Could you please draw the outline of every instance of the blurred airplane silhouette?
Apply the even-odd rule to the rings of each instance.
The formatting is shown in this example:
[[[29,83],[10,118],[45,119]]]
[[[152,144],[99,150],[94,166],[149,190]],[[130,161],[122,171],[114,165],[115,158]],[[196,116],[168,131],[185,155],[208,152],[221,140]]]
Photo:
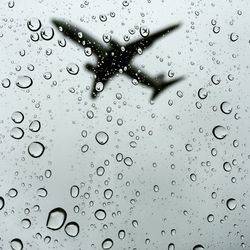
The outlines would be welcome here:
[[[108,40],[109,47],[103,46],[89,35],[81,30],[76,26],[64,21],[53,19],[52,22],[64,35],[83,47],[88,50],[89,55],[94,54],[97,56],[97,65],[86,64],[86,68],[90,71],[94,73],[95,78],[92,90],[92,98],[95,98],[104,88],[108,80],[119,73],[124,73],[134,79],[139,83],[147,86],[153,88],[153,93],[151,97],[151,100],[155,99],[161,92],[170,86],[184,79],[184,77],[180,77],[173,79],[164,81],[164,76],[162,73],[156,77],[152,78],[138,68],[132,65],[130,62],[134,56],[139,54],[138,52],[150,47],[156,39],[163,37],[178,28],[181,24],[176,24],[163,29],[148,36],[148,31],[146,28],[141,30],[142,34],[142,38],[126,45],[121,45],[113,39],[109,41],[109,37],[104,35],[104,40]]]

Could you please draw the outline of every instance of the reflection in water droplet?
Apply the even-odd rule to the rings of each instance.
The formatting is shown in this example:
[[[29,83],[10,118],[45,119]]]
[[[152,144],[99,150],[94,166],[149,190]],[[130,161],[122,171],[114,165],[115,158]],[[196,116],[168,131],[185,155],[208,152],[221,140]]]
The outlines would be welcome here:
[[[16,81],[16,85],[20,88],[24,88],[22,89],[29,88],[31,85],[32,87],[33,81],[29,76],[19,76]]]
[[[67,216],[67,214],[65,210],[59,207],[50,211],[48,216],[46,225],[47,227],[48,228],[52,230],[57,230],[61,228],[64,224],[66,220]]]
[[[41,21],[37,18],[34,17],[30,18],[27,22],[27,27],[32,31],[38,31],[41,27]]]
[[[216,137],[214,138],[220,139],[220,140],[225,138],[227,135],[228,134],[226,129],[222,126],[217,126],[215,127],[214,127],[212,131],[214,136]]]
[[[44,152],[45,148],[43,144],[37,141],[33,142],[28,146],[28,151],[31,157],[32,156],[33,158],[37,158],[41,156]]]
[[[67,65],[66,70],[67,70],[69,74],[73,75],[77,75],[79,71],[79,66],[78,65],[74,63],[71,63]]]
[[[113,240],[109,238],[105,239],[102,243],[102,247],[104,250],[111,249],[113,245]]]
[[[106,217],[106,212],[102,209],[100,209],[95,212],[95,217],[99,220],[104,220]]]
[[[10,132],[10,136],[15,139],[19,139],[18,140],[22,138],[24,134],[24,131],[19,127],[15,127],[13,128],[12,128]]]
[[[10,245],[12,249],[13,250],[22,250],[23,248],[23,244],[21,240],[17,238],[16,238],[12,240],[11,241]]]
[[[108,134],[103,131],[101,131],[97,133],[95,137],[96,141],[101,145],[102,145],[106,144],[109,139],[109,138]]]
[[[232,198],[231,198],[227,200],[226,204],[229,210],[234,210],[237,206],[236,200]]]
[[[14,112],[11,116],[11,120],[12,118],[13,122],[17,123],[21,123],[24,119],[24,116],[22,112],[18,111]]]
[[[75,222],[69,222],[65,227],[65,229],[64,229],[67,235],[71,237],[76,237],[79,233],[80,229],[78,224]]]

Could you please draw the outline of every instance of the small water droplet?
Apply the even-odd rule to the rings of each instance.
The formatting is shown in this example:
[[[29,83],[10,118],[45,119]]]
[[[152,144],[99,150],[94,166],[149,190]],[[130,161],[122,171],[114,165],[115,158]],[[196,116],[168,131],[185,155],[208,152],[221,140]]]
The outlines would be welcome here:
[[[212,132],[215,137],[216,138],[220,140],[225,138],[226,137],[228,133],[226,129],[222,126],[217,126],[213,128]]]
[[[80,230],[80,229],[79,225],[75,222],[71,222],[67,223],[67,224],[64,229],[67,235],[71,237],[75,237],[79,234]]]
[[[105,239],[102,243],[102,247],[104,250],[111,249],[113,246],[113,240],[109,238]]]
[[[101,145],[103,145],[107,143],[109,139],[109,137],[107,133],[103,131],[101,131],[97,133],[95,137],[96,141]]]

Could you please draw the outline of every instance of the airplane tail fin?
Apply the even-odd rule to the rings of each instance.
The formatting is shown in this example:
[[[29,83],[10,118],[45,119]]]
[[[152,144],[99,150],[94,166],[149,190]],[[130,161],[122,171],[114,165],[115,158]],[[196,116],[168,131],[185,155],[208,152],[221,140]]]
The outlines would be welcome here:
[[[153,93],[151,97],[151,100],[153,100],[162,92],[167,88],[174,84],[175,83],[180,81],[184,79],[184,77],[180,77],[169,81],[163,82],[159,85],[155,86],[153,86]]]

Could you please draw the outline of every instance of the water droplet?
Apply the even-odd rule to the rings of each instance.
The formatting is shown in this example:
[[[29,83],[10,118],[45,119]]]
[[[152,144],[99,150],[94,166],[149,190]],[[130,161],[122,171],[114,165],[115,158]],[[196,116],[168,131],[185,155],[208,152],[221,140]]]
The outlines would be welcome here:
[[[0,196],[0,210],[2,210],[3,209],[5,205],[5,201],[3,197]]]
[[[46,26],[47,27],[43,27],[40,33],[42,38],[47,41],[52,39],[54,35],[54,31],[52,27]]]
[[[22,227],[25,229],[26,229],[30,228],[31,224],[31,221],[27,218],[26,218],[22,220],[21,223]]]
[[[101,166],[97,168],[96,172],[98,176],[102,176],[105,172],[105,168]]]
[[[233,42],[237,41],[239,38],[239,36],[235,33],[231,33],[230,36],[230,40]]]
[[[110,189],[106,189],[104,192],[104,197],[107,199],[111,199],[113,195],[113,191]]]
[[[111,35],[107,33],[103,34],[103,40],[105,43],[109,43],[111,40]]]
[[[78,197],[80,191],[78,186],[74,185],[73,185],[70,190],[71,197],[74,198]]]
[[[18,111],[14,112],[11,116],[11,118],[13,121],[14,122],[19,124],[20,123],[24,120],[24,116],[22,112]]]
[[[10,245],[12,249],[13,250],[22,250],[23,248],[23,244],[21,240],[17,238],[16,238],[12,240],[11,239]]]
[[[69,74],[73,75],[77,75],[79,71],[79,66],[78,65],[74,63],[71,63],[67,65],[66,69]]]
[[[109,139],[109,137],[107,133],[103,131],[101,131],[97,133],[95,137],[96,141],[101,145],[102,145],[106,144]]]
[[[194,250],[203,250],[205,248],[203,246],[199,244],[199,245],[194,246],[193,249]]]
[[[19,127],[15,127],[13,128],[12,128],[10,132],[10,136],[15,139],[19,139],[18,140],[22,138],[24,134],[24,131]]]
[[[220,140],[225,138],[227,135],[228,134],[226,129],[222,126],[217,126],[213,128],[212,132],[215,137],[216,138]]]
[[[209,214],[207,217],[207,221],[209,222],[213,222],[214,219],[214,215],[213,214]]]
[[[46,225],[47,227],[48,228],[52,230],[57,230],[61,228],[64,224],[66,220],[67,216],[67,214],[65,210],[59,207],[50,211],[48,216]]]
[[[67,235],[71,237],[76,237],[79,233],[80,229],[78,224],[75,222],[71,222],[67,223],[67,224],[64,229]]]
[[[207,95],[208,97],[208,91],[207,93],[206,89],[202,88],[200,88],[198,92],[198,95],[200,99],[206,99]]]
[[[175,250],[175,245],[172,243],[171,242],[168,246],[168,250]]]
[[[109,238],[105,239],[102,243],[102,247],[104,250],[111,249],[113,245],[113,240]]]
[[[6,88],[10,87],[11,83],[11,82],[8,78],[4,78],[6,79],[3,79],[1,83],[4,88]]]
[[[40,197],[46,197],[47,195],[47,190],[44,188],[39,188],[37,191],[37,195]]]
[[[193,173],[190,175],[190,179],[194,182],[197,180],[197,176]]]
[[[11,188],[8,192],[8,195],[12,198],[16,197],[18,193],[18,192],[15,188]]]
[[[144,38],[149,36],[149,32],[150,34],[149,28],[145,27],[147,26],[144,26],[140,27],[140,35]]]
[[[32,31],[38,31],[41,27],[41,21],[37,18],[34,17],[30,18],[27,22],[27,27]]]
[[[133,164],[133,160],[129,157],[126,157],[124,160],[125,165],[130,166],[134,165]]]
[[[213,75],[211,78],[212,83],[216,85],[218,85],[221,81],[221,80],[218,75]]]
[[[95,86],[95,90],[98,92],[99,92],[103,91],[104,87],[104,84],[101,82],[97,82]]]
[[[230,163],[229,162],[225,162],[223,165],[223,168],[226,172],[230,172],[232,169],[232,167]]]
[[[35,120],[31,122],[29,126],[29,130],[32,132],[38,132],[40,130],[41,126],[41,125],[40,121],[36,120]]]
[[[125,230],[119,230],[118,234],[118,238],[122,240],[123,239],[124,239],[126,235]]]
[[[228,102],[222,102],[220,106],[221,110],[224,114],[230,114],[232,112],[232,108],[230,103]]]
[[[234,210],[237,206],[236,200],[232,198],[231,198],[227,200],[226,204],[229,210]]]
[[[98,209],[95,213],[95,217],[99,220],[104,220],[106,217],[106,212],[102,209]]]
[[[29,76],[19,76],[16,81],[16,85],[20,88],[24,88],[22,89],[29,88],[31,85],[32,87],[33,81]]]
[[[85,153],[88,151],[89,147],[86,143],[85,145],[82,146],[81,149],[82,152]]]
[[[28,151],[31,157],[32,156],[33,158],[37,158],[41,156],[44,152],[45,148],[43,144],[37,141],[33,142],[28,146]]]

